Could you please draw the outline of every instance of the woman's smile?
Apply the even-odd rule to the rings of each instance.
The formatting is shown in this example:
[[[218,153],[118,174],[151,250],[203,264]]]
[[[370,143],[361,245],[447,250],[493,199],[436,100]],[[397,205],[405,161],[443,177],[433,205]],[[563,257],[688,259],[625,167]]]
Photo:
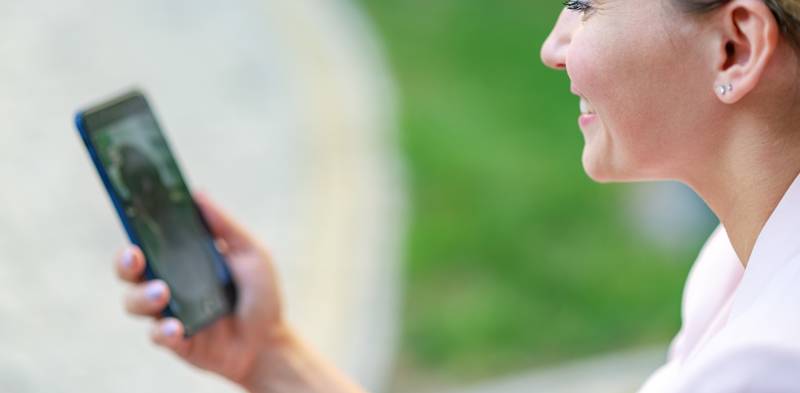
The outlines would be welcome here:
[[[580,98],[579,106],[581,115],[579,117],[579,124],[581,128],[587,126],[599,118],[592,104],[581,93],[573,84],[571,87],[571,92]]]
[[[580,96],[580,110],[581,114],[579,118],[579,123],[581,127],[587,126],[598,118],[592,105],[586,98]]]

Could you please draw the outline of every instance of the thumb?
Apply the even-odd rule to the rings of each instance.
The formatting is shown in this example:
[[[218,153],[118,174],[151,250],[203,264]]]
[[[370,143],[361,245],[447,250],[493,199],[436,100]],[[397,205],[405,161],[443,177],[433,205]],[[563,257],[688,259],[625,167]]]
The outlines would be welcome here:
[[[227,213],[223,211],[221,207],[209,197],[203,193],[195,193],[194,199],[213,236],[224,241],[229,246],[235,249],[239,249],[252,246],[252,240],[246,230],[234,219]]]

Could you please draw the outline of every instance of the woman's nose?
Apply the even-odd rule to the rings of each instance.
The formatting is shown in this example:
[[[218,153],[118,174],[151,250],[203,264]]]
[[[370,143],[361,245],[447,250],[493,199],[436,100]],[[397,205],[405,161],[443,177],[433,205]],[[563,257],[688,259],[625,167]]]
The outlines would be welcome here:
[[[544,64],[549,67],[558,70],[562,70],[566,69],[566,54],[573,37],[581,26],[581,18],[580,13],[565,9],[560,15],[556,24],[552,31],[542,46],[541,57]]]

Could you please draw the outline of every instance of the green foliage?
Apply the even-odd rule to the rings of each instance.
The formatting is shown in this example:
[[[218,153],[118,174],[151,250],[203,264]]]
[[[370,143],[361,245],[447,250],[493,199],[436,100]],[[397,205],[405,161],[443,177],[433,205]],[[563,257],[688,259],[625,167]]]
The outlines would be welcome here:
[[[561,9],[560,1],[494,0],[361,0],[383,37],[402,95],[402,142],[410,167],[414,210],[408,246],[407,293],[403,351],[422,368],[460,378],[480,377],[620,348],[668,341],[679,327],[680,293],[693,255],[658,251],[633,239],[621,216],[620,198],[625,185],[597,185],[587,178],[581,166],[582,137],[577,126],[578,99],[570,94],[567,73],[548,69],[541,64],[538,51]]]

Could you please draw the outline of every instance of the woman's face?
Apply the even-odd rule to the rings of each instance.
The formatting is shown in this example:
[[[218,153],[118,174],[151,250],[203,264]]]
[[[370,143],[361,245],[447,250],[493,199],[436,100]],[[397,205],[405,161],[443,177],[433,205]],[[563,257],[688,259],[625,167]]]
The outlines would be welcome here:
[[[709,128],[713,128],[706,109],[718,102],[714,92],[714,73],[704,47],[708,48],[697,24],[673,8],[669,0],[594,0],[572,3],[586,9],[582,11],[564,10],[542,49],[542,57],[545,64],[555,69],[566,70],[571,80],[571,92],[581,97],[581,114],[579,122],[586,144],[583,156],[583,164],[589,176],[598,181],[627,181],[680,178],[684,172],[691,169],[693,159],[702,155],[701,149],[707,148],[714,141]]]

